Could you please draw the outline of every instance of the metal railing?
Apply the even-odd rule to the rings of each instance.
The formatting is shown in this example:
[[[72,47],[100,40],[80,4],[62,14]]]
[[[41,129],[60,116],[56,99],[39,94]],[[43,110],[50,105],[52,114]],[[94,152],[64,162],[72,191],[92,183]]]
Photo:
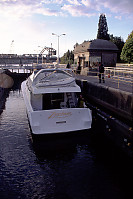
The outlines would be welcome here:
[[[29,73],[33,72],[34,69],[42,69],[43,68],[45,64],[41,64],[33,63],[31,64],[22,64],[24,65],[18,64],[5,64],[7,65],[0,64],[0,68],[3,69],[9,70],[10,71],[14,73],[14,72],[17,73]]]
[[[110,79],[116,82],[118,88],[119,88],[121,83],[124,83],[128,85],[130,84],[133,85],[133,66],[129,67],[123,66],[119,66],[121,67],[105,67],[104,74],[104,76],[105,80]],[[81,71],[76,70],[75,66],[73,69],[74,73],[87,76],[91,76],[99,78],[99,74],[98,67],[94,67],[90,69],[87,67],[83,69],[81,69]]]
[[[132,85],[133,81],[133,67],[114,67],[116,68],[111,67],[107,67],[106,69],[105,67],[105,76],[114,80],[117,81],[118,87],[118,88],[120,87],[120,83],[122,82],[125,83],[129,83],[127,84],[131,83]]]

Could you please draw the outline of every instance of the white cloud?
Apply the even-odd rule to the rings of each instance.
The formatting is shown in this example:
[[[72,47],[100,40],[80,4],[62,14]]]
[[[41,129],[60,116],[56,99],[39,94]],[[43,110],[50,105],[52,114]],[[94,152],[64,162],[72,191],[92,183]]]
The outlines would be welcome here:
[[[106,8],[107,8],[111,11],[115,13],[130,14],[132,15],[133,13],[133,1],[131,0],[116,0],[118,1],[114,0],[103,0],[102,2],[99,0],[96,2],[99,4],[100,4]]]
[[[73,16],[75,17],[79,16],[77,17],[81,16],[85,16],[89,17],[94,16],[97,14],[94,12],[89,8],[87,8],[83,6],[78,6],[68,5],[64,5],[62,8],[62,10],[66,11]]]
[[[47,3],[48,1],[42,0],[44,1],[34,0],[36,1],[28,0],[29,1],[25,0],[26,1],[18,0],[19,1],[13,0],[2,0],[2,2],[0,2],[0,15],[1,15],[8,18],[9,19],[13,19],[20,20],[18,19],[29,17],[33,15],[34,14],[39,14],[47,16],[56,16],[60,15],[60,11],[59,11],[55,9],[51,9],[46,6],[45,3]],[[49,4],[50,2],[56,2],[54,3],[58,2],[55,0],[53,1],[49,1]],[[61,0],[60,3],[62,2]]]
[[[82,4],[88,7],[91,6],[91,2],[92,4],[91,0],[82,0]]]
[[[2,6],[2,9],[0,5],[0,15],[3,17],[5,17],[9,20],[13,20],[11,19],[18,20],[21,18],[25,18],[31,16],[32,10],[32,6],[28,6],[22,5],[24,6],[18,5],[11,5],[10,7],[4,6]]]
[[[123,18],[120,16],[115,16],[115,18],[121,20]]]
[[[124,14],[133,15],[133,0],[101,0],[51,0],[5,0],[1,0],[0,3],[0,14],[2,14],[2,16],[6,16],[14,19],[18,19],[31,16],[34,14],[40,14],[46,16],[64,16],[68,13],[72,15],[73,16],[89,16],[87,17],[93,16],[95,12],[99,13],[100,12],[104,12],[104,11],[107,7],[111,12],[116,13]],[[62,13],[65,11],[66,13]]]
[[[73,0],[69,0],[67,1],[71,4],[67,4],[67,6],[71,6],[72,4],[73,8],[74,11],[74,6],[76,11],[77,6],[79,6],[78,9],[81,10],[82,10],[82,14],[85,15],[86,15],[86,9],[84,9],[85,13],[83,11],[82,7],[85,7],[90,9],[90,10],[102,12],[103,11],[107,8],[113,13],[117,13],[133,15],[133,0],[104,0],[100,1],[102,0],[82,0],[76,1],[78,0],[71,1]],[[66,7],[66,5],[64,5],[65,10],[67,10]],[[76,17],[76,12],[75,15]],[[78,17],[78,12],[77,15]]]
[[[63,0],[43,0],[41,1],[47,4],[52,4],[50,3],[55,4],[62,4],[63,2]]]
[[[77,5],[75,6],[80,5],[82,4],[77,0],[68,0],[68,2],[72,5]]]

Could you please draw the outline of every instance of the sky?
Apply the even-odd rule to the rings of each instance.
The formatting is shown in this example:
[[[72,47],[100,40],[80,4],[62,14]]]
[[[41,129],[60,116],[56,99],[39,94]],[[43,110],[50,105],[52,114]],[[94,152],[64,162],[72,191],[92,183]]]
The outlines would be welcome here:
[[[45,47],[52,47],[58,51],[58,37],[59,39],[59,55],[62,56],[68,50],[73,50],[76,43],[80,44],[85,41],[89,40],[96,39],[97,35],[99,17],[101,13],[104,13],[106,17],[108,26],[108,33],[116,36],[120,36],[123,38],[124,42],[133,29],[133,0],[0,0],[0,53],[6,54],[4,53],[27,54],[38,53]],[[52,36],[52,33],[57,34]]]

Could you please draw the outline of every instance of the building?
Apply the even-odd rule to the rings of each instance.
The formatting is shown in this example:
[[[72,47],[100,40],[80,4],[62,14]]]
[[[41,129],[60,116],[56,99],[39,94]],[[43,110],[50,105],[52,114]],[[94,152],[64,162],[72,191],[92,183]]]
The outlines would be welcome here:
[[[74,56],[74,63],[76,63],[82,67],[88,67],[90,68],[94,66],[98,66],[99,62],[103,63],[104,66],[112,67],[116,66],[117,56],[118,49],[116,45],[113,42],[101,39],[95,39],[91,41],[85,41],[81,44],[76,44],[74,47],[74,52],[73,50]]]

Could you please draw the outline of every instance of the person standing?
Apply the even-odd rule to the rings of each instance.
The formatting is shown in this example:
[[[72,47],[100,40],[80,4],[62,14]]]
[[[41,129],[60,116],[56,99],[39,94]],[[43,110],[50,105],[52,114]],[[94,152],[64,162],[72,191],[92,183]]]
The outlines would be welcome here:
[[[78,74],[80,74],[81,70],[81,67],[79,62],[78,61],[77,73]]]
[[[99,82],[100,84],[102,79],[104,84],[105,83],[104,76],[104,68],[103,64],[100,63],[99,66]]]
[[[66,68],[70,68],[70,66],[69,61]]]

